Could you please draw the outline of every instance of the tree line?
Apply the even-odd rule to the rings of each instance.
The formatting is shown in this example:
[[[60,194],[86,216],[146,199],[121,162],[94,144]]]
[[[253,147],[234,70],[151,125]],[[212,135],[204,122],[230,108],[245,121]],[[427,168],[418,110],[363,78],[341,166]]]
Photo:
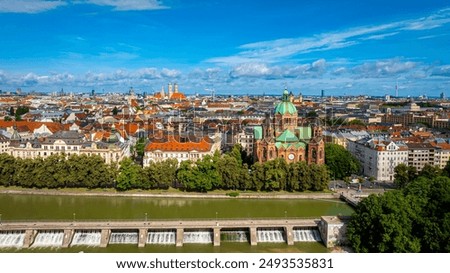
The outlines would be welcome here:
[[[449,163],[443,171],[433,166],[427,166],[417,173],[414,168],[402,165],[396,168],[395,182],[399,189],[387,192],[382,195],[371,195],[359,203],[348,225],[347,234],[351,247],[357,252],[446,252],[450,252],[450,167]]]
[[[321,191],[327,188],[330,177],[326,165],[308,165],[304,162],[288,164],[284,159],[278,159],[262,163],[248,164],[246,157],[239,146],[235,146],[230,152],[222,155],[217,153],[212,156],[207,156],[195,162],[184,161],[179,164],[175,158],[159,162],[151,162],[148,167],[143,167],[128,158],[121,161],[119,165],[107,165],[100,156],[72,155],[53,155],[46,158],[27,159],[15,158],[7,154],[0,154],[0,185],[7,186],[18,186],[28,188],[114,188],[120,191],[136,189],[163,189],[174,188],[185,191],[204,192],[215,190],[290,191]]]

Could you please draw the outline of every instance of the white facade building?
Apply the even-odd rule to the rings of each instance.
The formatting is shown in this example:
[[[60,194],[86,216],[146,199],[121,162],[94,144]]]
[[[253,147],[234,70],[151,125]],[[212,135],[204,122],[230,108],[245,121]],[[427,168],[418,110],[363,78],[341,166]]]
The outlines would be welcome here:
[[[408,165],[408,149],[406,145],[402,143],[396,143],[392,141],[383,139],[365,139],[355,142],[348,142],[348,150],[358,159],[362,166],[364,176],[373,177],[377,180],[384,181],[393,181],[395,173],[394,170],[396,166],[402,163]]]

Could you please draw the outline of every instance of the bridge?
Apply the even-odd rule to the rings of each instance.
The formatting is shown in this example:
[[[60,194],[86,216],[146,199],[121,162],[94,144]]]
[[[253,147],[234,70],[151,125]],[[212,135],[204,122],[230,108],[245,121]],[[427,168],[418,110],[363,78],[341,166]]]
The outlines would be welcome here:
[[[278,230],[281,235],[282,232],[282,240],[289,245],[293,245],[295,240],[295,233],[304,230],[318,230],[318,241],[323,241],[327,247],[333,232],[332,229],[336,224],[341,226],[345,224],[346,220],[340,220],[335,216],[323,216],[325,217],[308,219],[298,218],[274,219],[218,219],[214,220],[210,219],[206,220],[158,220],[140,221],[126,220],[104,221],[23,221],[14,222],[10,221],[0,223],[0,247],[2,247],[1,242],[1,236],[16,233],[22,234],[23,242],[20,242],[20,247],[25,248],[32,246],[38,234],[46,232],[55,232],[61,235],[61,247],[70,247],[74,239],[74,235],[78,232],[97,232],[100,238],[99,247],[106,247],[110,241],[112,234],[116,232],[129,232],[134,235],[138,247],[144,247],[148,242],[149,234],[168,231],[173,232],[175,238],[174,243],[181,248],[185,242],[185,233],[196,231],[202,231],[212,238],[210,238],[214,246],[219,246],[221,242],[221,236],[223,232],[239,230],[248,234],[248,240],[251,245],[256,245],[261,239],[261,233],[265,231]]]
[[[340,198],[349,204],[354,207],[356,207],[361,200],[369,196],[369,194],[364,194],[356,192],[358,191],[353,191],[348,191],[347,192],[341,191],[340,194]]]

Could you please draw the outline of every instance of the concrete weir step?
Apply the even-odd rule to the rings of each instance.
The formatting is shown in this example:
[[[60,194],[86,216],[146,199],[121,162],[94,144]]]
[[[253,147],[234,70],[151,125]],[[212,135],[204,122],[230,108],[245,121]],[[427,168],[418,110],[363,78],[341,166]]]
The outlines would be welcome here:
[[[101,232],[101,236],[100,247],[107,247],[108,243],[109,243],[109,239],[111,234],[111,230],[109,229],[103,229]]]
[[[74,234],[74,230],[72,229],[66,229],[65,231],[64,229],[64,234],[62,246],[63,248],[67,248],[69,247],[72,240]]]
[[[37,231],[33,230],[26,230],[25,232],[25,236],[23,244],[23,248],[29,248],[34,241],[36,234],[37,236]]]

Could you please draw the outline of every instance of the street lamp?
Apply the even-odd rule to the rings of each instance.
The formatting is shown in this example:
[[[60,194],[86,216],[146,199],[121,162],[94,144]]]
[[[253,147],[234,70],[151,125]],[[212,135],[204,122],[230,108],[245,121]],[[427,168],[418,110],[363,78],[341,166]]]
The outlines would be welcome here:
[[[287,221],[287,211],[284,211],[285,218]]]
[[[216,222],[218,219],[218,212],[216,210],[215,214],[216,218]]]
[[[145,220],[147,223],[147,213],[145,213]]]
[[[73,213],[73,220],[75,223],[76,217],[76,213]]]

